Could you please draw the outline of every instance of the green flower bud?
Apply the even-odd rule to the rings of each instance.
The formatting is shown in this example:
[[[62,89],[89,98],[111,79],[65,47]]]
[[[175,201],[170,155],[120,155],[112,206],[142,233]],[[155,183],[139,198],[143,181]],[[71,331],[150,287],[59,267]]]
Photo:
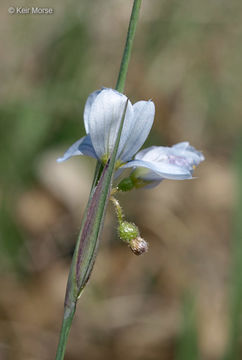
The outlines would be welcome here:
[[[136,225],[132,223],[126,222],[128,221],[124,221],[119,224],[118,231],[119,237],[124,241],[128,243],[130,243],[130,241],[138,237],[139,237],[139,231]]]
[[[137,238],[131,240],[129,244],[130,247],[132,251],[135,255],[141,255],[148,251],[148,244],[145,240],[138,236]]]
[[[134,188],[134,184],[131,178],[130,177],[128,178],[124,178],[118,185],[118,189],[124,192],[132,190]]]

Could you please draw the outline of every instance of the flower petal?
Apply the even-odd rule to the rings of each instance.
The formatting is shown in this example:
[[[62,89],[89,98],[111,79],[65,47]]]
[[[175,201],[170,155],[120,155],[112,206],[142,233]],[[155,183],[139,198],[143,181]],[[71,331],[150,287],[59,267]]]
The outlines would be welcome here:
[[[93,147],[92,144],[91,140],[90,135],[86,135],[88,136],[83,137],[77,141],[64,153],[63,157],[57,159],[57,162],[62,162],[69,159],[70,157],[80,155],[86,155],[95,158],[97,158],[97,156]]]
[[[142,150],[135,156],[135,160],[129,162],[120,168],[120,169],[131,167],[139,168],[135,172],[135,176],[144,180],[151,181],[160,181],[162,178],[178,180],[188,179],[192,178],[194,167],[204,160],[204,156],[187,142],[183,142],[170,147],[155,146]]]
[[[136,176],[145,180],[150,181],[159,181],[164,178],[164,179],[181,180],[193,178],[191,173],[187,168],[183,168],[173,164],[169,164],[168,162],[142,161],[144,160],[133,160],[121,167],[124,168],[132,167],[139,168],[144,168],[149,170],[147,172],[146,170],[143,174],[141,173]]]
[[[120,155],[121,160],[125,161],[130,160],[133,156],[140,148],[144,143],[148,135],[153,124],[155,112],[155,107],[153,101],[139,101],[133,105],[134,115],[133,121],[132,128],[124,146],[123,152]]]
[[[153,146],[149,148],[143,150],[138,153],[135,157],[135,159],[157,162],[165,162],[186,168],[190,171],[193,171],[194,167],[198,165],[204,158],[203,154],[195,149],[194,147],[190,146],[188,142],[182,142],[184,143],[179,143],[171,147],[161,147]]]
[[[110,155],[113,149],[121,120],[127,98],[126,96],[112,89],[103,89],[96,97],[91,107],[88,122],[88,127],[94,149],[97,155],[101,159],[105,155]],[[129,100],[128,103],[126,113],[121,137],[118,150],[117,159],[129,135],[132,128],[133,109]]]
[[[89,132],[89,117],[92,105],[95,100],[97,96],[102,90],[101,89],[93,92],[88,96],[84,109],[84,116],[83,114],[84,120],[84,124],[87,135]]]
[[[205,158],[201,152],[197,151],[194,147],[189,144],[189,142],[181,142],[177,144],[176,144],[171,147],[172,150],[171,150],[174,155],[177,154],[177,155],[186,157],[192,166],[194,165],[197,166],[200,162],[205,160]]]

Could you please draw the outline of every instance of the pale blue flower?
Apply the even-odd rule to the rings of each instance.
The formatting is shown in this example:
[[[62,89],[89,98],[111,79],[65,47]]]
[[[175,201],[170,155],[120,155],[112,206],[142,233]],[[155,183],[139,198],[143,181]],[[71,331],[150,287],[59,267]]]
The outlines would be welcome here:
[[[84,111],[84,124],[87,135],[76,142],[67,150],[63,157],[56,160],[59,162],[64,161],[75,155],[87,155],[105,162],[111,154],[114,147],[115,142],[124,108],[127,100],[126,96],[112,89],[104,88],[104,89],[96,91],[89,96],[86,103]],[[129,99],[126,112],[121,136],[117,156],[120,164],[131,160],[132,158],[144,143],[150,131],[154,120],[155,110],[153,101],[140,101],[132,105]]]
[[[164,179],[180,180],[191,179],[194,169],[200,162],[204,160],[204,157],[202,153],[198,151],[187,142],[181,142],[171,147],[153,146],[138,152],[133,160],[122,166],[122,169],[131,167],[136,169],[132,175],[133,179],[136,178],[148,183],[152,182],[155,185]]]
[[[156,185],[164,179],[180,180],[191,179],[194,169],[200,162],[204,160],[204,156],[187,142],[181,142],[171,147],[153,146],[136,153],[145,142],[154,121],[155,109],[153,101],[140,101],[132,105],[128,99],[128,103],[116,159],[116,168],[119,168],[116,176],[122,172],[124,168],[133,168],[131,178],[141,180],[144,185],[151,184]],[[113,89],[105,88],[101,90],[95,91],[89,96],[85,105],[84,114],[84,123],[87,135],[74,143],[65,153],[63,157],[56,161],[61,162],[66,160],[73,156],[80,155],[86,155],[97,159],[105,163],[111,155],[115,142],[124,108],[127,100],[126,96]]]

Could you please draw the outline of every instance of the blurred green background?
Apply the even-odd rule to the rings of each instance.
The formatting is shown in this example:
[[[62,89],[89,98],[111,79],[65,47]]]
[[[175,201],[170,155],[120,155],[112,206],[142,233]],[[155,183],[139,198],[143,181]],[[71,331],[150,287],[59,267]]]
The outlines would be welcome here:
[[[143,0],[125,91],[132,101],[152,98],[156,106],[155,123],[146,145],[171,145],[180,141],[188,141],[204,153],[206,160],[196,171],[197,180],[188,181],[165,181],[154,190],[137,190],[119,197],[127,218],[139,225],[142,236],[150,243],[150,250],[145,256],[135,257],[117,237],[114,210],[109,207],[98,256],[91,280],[80,301],[68,344],[66,359],[189,360],[236,360],[242,358],[242,154],[241,107],[242,87],[242,2],[238,0]],[[115,87],[132,4],[132,0],[80,0],[40,2],[2,0],[0,7],[1,76],[0,97],[0,350],[0,360],[45,360],[54,358],[61,322],[63,302],[69,264],[89,190],[95,164],[92,160],[77,158],[58,165],[55,160],[67,147],[84,134],[82,114],[86,98],[90,92],[103,86]],[[54,8],[54,15],[8,15],[9,6],[45,6]]]

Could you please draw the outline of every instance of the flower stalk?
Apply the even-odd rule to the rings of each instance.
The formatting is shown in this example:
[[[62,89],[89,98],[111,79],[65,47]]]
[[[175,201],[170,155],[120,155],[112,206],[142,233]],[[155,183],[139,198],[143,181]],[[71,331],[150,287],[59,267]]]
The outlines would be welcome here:
[[[126,39],[126,42],[120,67],[116,88],[117,91],[122,92],[124,91],[125,82],[127,75],[128,67],[132,48],[138,20],[139,13],[141,5],[141,0],[135,0],[133,4],[132,12],[131,14],[128,31]]]
[[[102,229],[108,201],[112,184],[112,179],[115,167],[115,162],[124,121],[127,108],[128,101],[127,101],[124,108],[114,148],[111,156],[104,167],[103,171],[96,187],[91,192],[87,207],[83,217],[82,223],[73,257],[68,280],[64,305],[64,315],[59,345],[57,351],[56,360],[62,360],[64,357],[65,349],[68,337],[75,311],[77,301],[80,296],[82,291],[87,283],[89,278],[95,261],[99,240],[100,233]]]
[[[118,200],[113,196],[111,196],[110,199],[114,206],[118,221],[120,223],[124,220],[124,216],[123,211],[120,205]]]
[[[127,106],[127,101],[121,121],[118,134],[111,157],[102,172],[102,165],[98,162],[96,168],[95,174],[87,207],[83,218],[80,232],[73,257],[67,285],[64,307],[64,314],[56,356],[56,360],[63,360],[65,354],[66,346],[76,308],[76,304],[79,297],[88,280],[95,260],[98,241],[99,236],[102,228],[111,186],[115,165],[116,156],[120,139]],[[124,52],[120,68],[116,89],[121,92],[124,90],[125,81],[137,22],[141,3],[141,0],[134,0]]]
[[[123,211],[118,200],[112,195],[110,199],[114,206],[117,217],[118,223],[119,223],[118,230],[118,234],[121,240],[128,244],[128,245],[132,251],[135,255],[141,255],[147,252],[148,250],[148,243],[143,239],[140,236],[139,230],[137,226],[133,223],[126,221],[124,215]]]

